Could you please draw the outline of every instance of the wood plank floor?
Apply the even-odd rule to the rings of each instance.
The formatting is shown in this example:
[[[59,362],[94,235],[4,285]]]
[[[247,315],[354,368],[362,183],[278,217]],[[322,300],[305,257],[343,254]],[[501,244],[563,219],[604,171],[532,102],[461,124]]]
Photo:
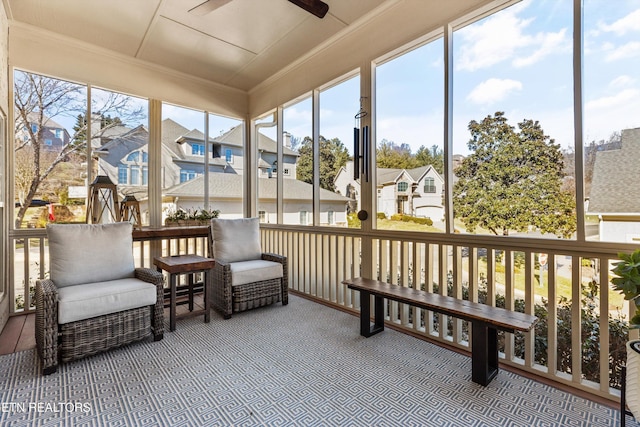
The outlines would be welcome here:
[[[3,355],[35,348],[35,336],[34,332],[35,314],[11,316],[0,334],[0,355]]]
[[[4,355],[35,348],[35,314],[21,315],[11,316],[0,334],[0,355]],[[198,310],[203,308],[203,298],[197,295],[194,300],[194,310]],[[177,314],[188,313],[188,304],[177,305],[176,310]],[[165,312],[166,332],[168,332],[169,309],[165,307]],[[177,328],[179,328],[179,319],[177,322]],[[214,313],[212,309],[212,317]]]

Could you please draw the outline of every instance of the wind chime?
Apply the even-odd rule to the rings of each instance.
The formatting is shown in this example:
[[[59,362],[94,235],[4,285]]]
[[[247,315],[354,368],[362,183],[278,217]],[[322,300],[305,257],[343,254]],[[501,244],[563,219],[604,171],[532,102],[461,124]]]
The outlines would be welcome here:
[[[369,164],[370,160],[370,144],[369,125],[362,125],[361,120],[368,115],[363,105],[363,102],[367,97],[360,97],[360,108],[358,112],[355,116],[354,137],[354,180],[362,180],[368,183],[370,170]],[[361,210],[356,213],[359,220],[364,221],[368,219],[368,212],[364,210]]]
[[[86,217],[86,222],[94,224],[120,222],[120,213],[118,207],[118,197],[116,185],[110,180],[108,176],[98,175],[90,186],[90,196],[88,203]]]

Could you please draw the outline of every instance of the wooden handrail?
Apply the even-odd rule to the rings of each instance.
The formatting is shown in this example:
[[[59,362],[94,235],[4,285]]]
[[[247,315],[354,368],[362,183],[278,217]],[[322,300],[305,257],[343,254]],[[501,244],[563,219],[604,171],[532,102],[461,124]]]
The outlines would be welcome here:
[[[132,235],[134,241],[161,240],[166,239],[184,238],[207,237],[209,234],[209,226],[186,226],[184,227],[156,227],[158,228],[144,227],[141,229],[134,229]]]

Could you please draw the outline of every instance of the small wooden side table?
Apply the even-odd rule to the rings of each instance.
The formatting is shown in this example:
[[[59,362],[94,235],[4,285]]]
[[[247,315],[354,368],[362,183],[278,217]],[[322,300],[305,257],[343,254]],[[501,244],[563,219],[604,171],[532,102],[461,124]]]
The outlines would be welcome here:
[[[163,270],[169,272],[170,302],[170,331],[175,331],[176,313],[176,295],[177,277],[182,274],[188,274],[189,292],[189,306],[190,312],[182,314],[178,317],[189,317],[195,315],[204,314],[206,323],[210,323],[210,300],[213,275],[213,268],[216,260],[196,255],[176,255],[178,256],[154,257],[154,264],[160,272]],[[194,285],[193,273],[204,272],[204,302],[205,308],[201,310],[193,310],[193,283]]]

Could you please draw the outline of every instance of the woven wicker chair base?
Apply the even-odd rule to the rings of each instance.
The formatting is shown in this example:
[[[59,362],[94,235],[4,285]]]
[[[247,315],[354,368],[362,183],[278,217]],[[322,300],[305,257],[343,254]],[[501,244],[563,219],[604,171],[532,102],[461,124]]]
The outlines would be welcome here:
[[[287,257],[271,253],[261,253],[261,260],[281,263],[284,274],[282,278],[271,279],[240,285],[232,286],[231,263],[217,260],[213,270],[213,282],[211,304],[212,308],[223,315],[225,319],[231,318],[234,312],[239,312],[280,302],[284,305],[288,305],[288,276]]]
[[[90,319],[60,325],[61,339],[60,347],[61,361],[66,362],[86,357],[110,349],[119,347],[145,338],[151,335],[151,320],[148,306],[138,308],[97,317]]]
[[[239,312],[268,305],[272,304],[281,300],[282,287],[281,283],[281,279],[272,279],[263,281],[251,283],[244,285],[234,286],[232,290],[233,312]]]

